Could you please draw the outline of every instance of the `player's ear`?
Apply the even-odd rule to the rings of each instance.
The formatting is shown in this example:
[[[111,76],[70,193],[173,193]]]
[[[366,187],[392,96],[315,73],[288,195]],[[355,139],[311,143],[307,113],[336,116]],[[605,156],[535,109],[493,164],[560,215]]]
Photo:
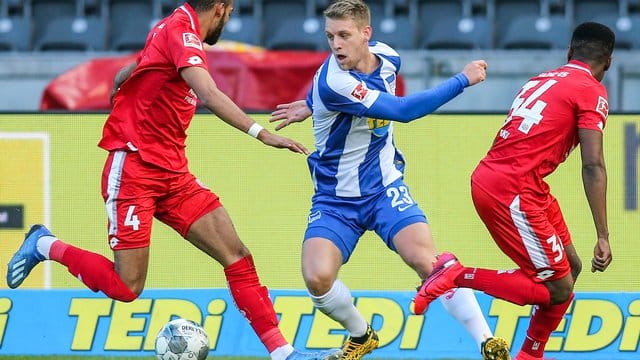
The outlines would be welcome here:
[[[612,61],[612,57],[608,57],[607,61],[606,62],[604,67],[604,71],[606,71],[610,68]]]

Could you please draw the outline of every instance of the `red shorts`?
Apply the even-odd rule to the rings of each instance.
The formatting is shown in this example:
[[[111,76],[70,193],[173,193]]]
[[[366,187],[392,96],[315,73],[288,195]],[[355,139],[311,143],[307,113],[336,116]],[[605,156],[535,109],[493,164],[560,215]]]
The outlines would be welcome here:
[[[492,196],[477,185],[472,183],[472,197],[477,212],[489,231],[498,246],[508,256],[528,275],[536,282],[555,280],[566,276],[570,271],[570,266],[564,247],[572,243],[570,234],[556,199],[550,195],[549,206],[545,209],[533,206],[525,199],[520,196],[515,196],[510,203],[501,203],[496,196]]]
[[[191,173],[174,173],[143,161],[137,152],[115,151],[109,153],[102,174],[102,194],[105,201],[108,218],[109,245],[114,250],[118,250],[149,247],[151,230],[154,217],[171,227],[186,238],[190,226],[201,217],[222,205],[217,195],[203,185]]]

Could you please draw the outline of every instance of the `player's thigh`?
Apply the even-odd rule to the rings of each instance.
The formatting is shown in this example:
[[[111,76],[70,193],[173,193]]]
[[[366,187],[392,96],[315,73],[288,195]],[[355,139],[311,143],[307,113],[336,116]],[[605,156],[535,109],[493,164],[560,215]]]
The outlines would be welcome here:
[[[323,237],[313,237],[305,239],[302,249],[302,272],[305,283],[310,293],[317,296],[327,293],[331,288],[337,276],[342,263],[342,254],[340,250],[333,241]]]
[[[340,252],[341,262],[346,264],[352,254],[360,238],[363,234],[365,230],[358,224],[359,208],[358,204],[352,201],[321,194],[315,194],[312,200],[312,206],[308,218],[307,228],[304,235],[304,240],[315,238],[321,238],[330,241]]]
[[[546,211],[547,217],[549,221],[555,230],[564,248],[564,252],[566,255],[571,268],[571,272],[574,280],[575,281],[582,269],[582,262],[572,242],[572,238],[570,232],[566,223],[558,202],[553,196],[552,200]]]
[[[197,219],[190,228],[187,234],[186,239],[199,249],[217,261],[225,268],[251,253],[241,241],[233,225],[231,218],[223,207],[219,206]]]
[[[138,293],[142,291],[147,276],[150,237],[155,209],[155,196],[162,193],[164,185],[159,177],[157,168],[149,167],[140,161],[139,154],[121,151],[109,153],[103,172],[102,181],[102,189],[108,220],[108,237],[109,245],[114,252],[114,266],[117,273],[132,291]]]
[[[396,234],[393,241],[397,252],[406,264],[410,266],[418,275],[421,279],[425,279],[432,271],[433,264],[435,261],[436,248],[432,237],[432,233],[429,226],[426,222],[415,222],[405,227]]]
[[[508,204],[503,203],[476,186],[472,188],[472,196],[477,212],[500,249],[508,256],[526,273],[535,281],[548,281],[562,278],[568,274],[570,269],[563,245],[558,236],[555,229],[549,221],[544,211],[531,206],[518,195]]]
[[[248,251],[241,242],[233,226],[231,219],[219,200],[218,196],[196,179],[192,174],[186,173],[176,178],[168,196],[157,203],[156,218],[174,229],[199,249],[215,259],[225,267],[247,255]]]
[[[398,251],[397,246],[400,242],[404,248],[433,248],[433,242],[431,232],[424,213],[412,197],[407,186],[401,178],[386,187],[385,191],[372,198],[363,211],[363,217],[368,215],[366,225],[368,229],[374,230],[391,250]]]

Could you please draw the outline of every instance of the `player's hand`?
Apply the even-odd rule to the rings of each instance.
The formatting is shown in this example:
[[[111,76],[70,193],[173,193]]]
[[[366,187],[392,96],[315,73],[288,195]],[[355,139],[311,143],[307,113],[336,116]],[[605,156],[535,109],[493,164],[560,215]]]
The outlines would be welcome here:
[[[468,78],[470,86],[474,85],[480,82],[485,80],[486,74],[487,64],[485,60],[476,60],[467,64],[462,71],[464,75]]]
[[[607,238],[599,237],[596,245],[594,248],[594,255],[591,264],[592,264],[591,271],[592,272],[600,271],[601,272],[605,271],[611,262],[612,260],[612,255],[608,239]]]
[[[309,150],[301,144],[291,139],[274,134],[269,132],[265,129],[260,132],[258,139],[265,144],[277,148],[285,148],[293,152],[309,155]]]
[[[312,113],[310,109],[308,108],[305,100],[300,100],[289,103],[277,105],[276,110],[272,112],[270,117],[269,122],[273,122],[281,120],[285,120],[276,125],[275,130],[277,131],[295,122],[301,122],[308,118]]]

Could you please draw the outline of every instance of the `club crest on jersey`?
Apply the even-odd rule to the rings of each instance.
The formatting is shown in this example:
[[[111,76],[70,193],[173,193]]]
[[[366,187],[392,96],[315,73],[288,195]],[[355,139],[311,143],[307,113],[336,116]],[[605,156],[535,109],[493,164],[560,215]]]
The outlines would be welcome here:
[[[363,83],[359,83],[354,89],[351,93],[351,95],[355,98],[360,101],[364,100],[368,92],[368,90],[365,84]]]
[[[609,107],[607,99],[601,96],[598,97],[598,102],[596,108],[596,110],[606,118],[608,117]]]
[[[196,34],[192,33],[184,33],[182,34],[183,40],[183,45],[186,47],[192,47],[201,50],[203,49],[202,44],[200,40]]]

